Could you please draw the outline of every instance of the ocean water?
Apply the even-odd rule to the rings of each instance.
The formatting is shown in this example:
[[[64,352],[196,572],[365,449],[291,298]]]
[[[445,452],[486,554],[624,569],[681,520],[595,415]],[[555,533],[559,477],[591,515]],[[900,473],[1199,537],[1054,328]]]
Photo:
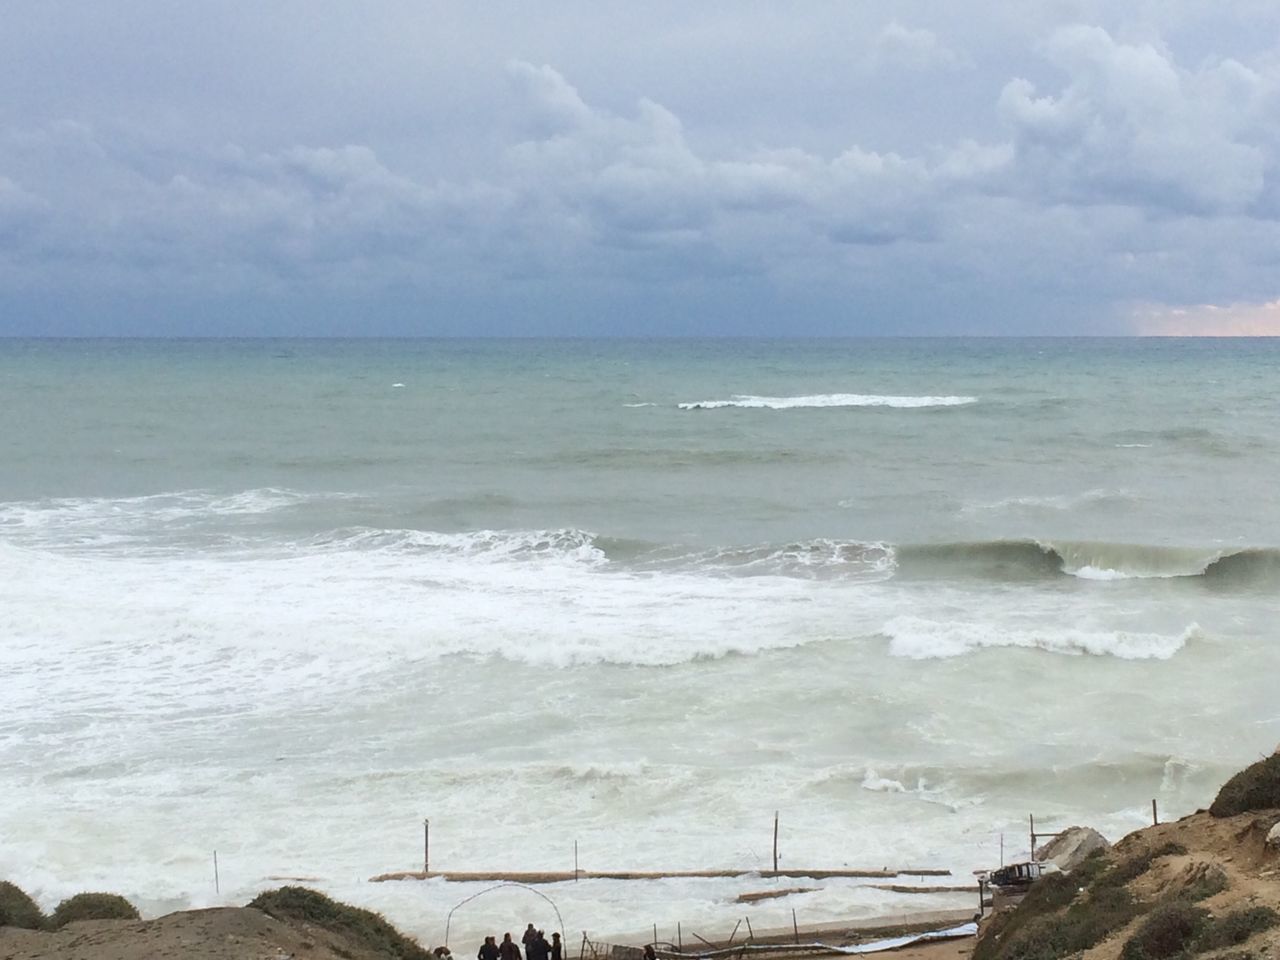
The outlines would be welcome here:
[[[120,891],[149,911],[243,901],[287,875],[382,912],[429,944],[442,942],[450,909],[488,884],[367,883],[372,874],[422,866],[422,819],[430,818],[434,870],[550,870],[587,869],[768,868],[775,810],[782,867],[947,867],[958,877],[1026,852],[1026,814],[1050,827],[1087,822],[1116,837],[1147,822],[1153,797],[1170,818],[1206,805],[1223,778],[1280,742],[1280,342],[1267,340],[425,341],[0,341],[0,871],[51,904],[82,888]],[[534,920],[568,938],[698,932],[723,937],[745,913],[758,928],[902,911],[970,905],[971,896],[903,897],[848,880],[816,884],[814,892],[742,907],[733,897],[776,882],[748,880],[587,881],[541,888],[559,910],[520,887],[497,891],[449,919],[454,946]]]

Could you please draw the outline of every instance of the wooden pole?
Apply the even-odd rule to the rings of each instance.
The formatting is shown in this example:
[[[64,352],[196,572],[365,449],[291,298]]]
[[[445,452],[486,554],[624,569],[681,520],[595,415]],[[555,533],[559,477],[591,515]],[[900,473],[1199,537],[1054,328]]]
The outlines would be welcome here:
[[[1004,865],[1004,836],[1002,831],[1000,837],[1000,858],[999,862],[1001,867],[1005,866]]]
[[[735,937],[742,922],[741,918],[736,924],[728,940],[728,946],[732,946]]]
[[[656,947],[658,941],[657,939],[657,935],[656,922],[653,926],[653,943]]]
[[[1030,837],[1031,850],[1029,859],[1034,862],[1036,858],[1035,853],[1035,840],[1034,815],[1029,813]]]
[[[683,952],[682,941],[682,931],[680,922],[678,920],[677,933],[677,947],[679,952]]]
[[[213,861],[215,876],[215,892],[220,894],[220,882],[218,864],[217,853],[215,849],[213,852]]]
[[[424,819],[424,862],[423,873],[428,875],[429,871],[429,819]]]
[[[793,917],[793,929],[795,936],[795,941],[798,945],[800,941],[798,930],[798,924],[796,916],[796,911],[793,907],[792,911]]]
[[[1157,805],[1157,801],[1154,797],[1151,802],[1152,806],[1153,825],[1158,825],[1159,822],[1158,817]]]
[[[576,839],[574,842],[574,881],[578,882],[579,868],[578,843]]]
[[[754,935],[751,923],[748,915],[745,919],[748,928],[748,932],[749,940],[752,941],[754,940]]]
[[[773,870],[776,875],[778,869],[778,833],[779,815],[777,810],[775,812],[773,831]]]
[[[584,960],[586,947],[588,939],[586,931],[584,931],[582,943],[580,947],[580,953],[579,960]]]

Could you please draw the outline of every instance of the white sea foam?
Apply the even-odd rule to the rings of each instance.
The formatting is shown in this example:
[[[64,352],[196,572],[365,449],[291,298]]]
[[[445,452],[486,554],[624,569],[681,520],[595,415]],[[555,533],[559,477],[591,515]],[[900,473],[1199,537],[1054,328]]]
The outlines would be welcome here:
[[[1202,638],[1199,624],[1190,624],[1178,635],[1099,629],[1041,623],[1019,624],[1015,622],[998,623],[938,621],[914,616],[900,616],[887,621],[882,632],[889,640],[889,649],[892,656],[919,660],[953,658],[988,648],[1017,648],[1041,650],[1055,654],[1106,656],[1127,660],[1159,659],[1167,660],[1183,649],[1187,643]]]
[[[966,504],[960,512],[967,514],[990,512],[1024,512],[1028,513],[1045,512],[1064,513],[1097,506],[1130,506],[1139,499],[1131,492],[1121,489],[1096,488],[1075,494],[1045,495],[1027,495],[1004,498],[995,501]]]
[[[304,503],[353,499],[352,495],[338,493],[308,494],[292,490],[268,487],[227,494],[195,490],[131,497],[111,498],[89,497],[0,502],[0,531],[9,537],[49,533],[49,542],[65,544],[73,537],[114,532],[148,536],[158,525],[225,518],[260,516],[296,507]]]
[[[904,396],[848,394],[841,393],[783,397],[775,397],[748,395],[736,395],[730,399],[678,403],[678,408],[686,410],[707,410],[727,408],[764,409],[784,410],[788,409],[842,407],[886,407],[903,409],[958,406],[976,403],[978,398],[970,396]]]

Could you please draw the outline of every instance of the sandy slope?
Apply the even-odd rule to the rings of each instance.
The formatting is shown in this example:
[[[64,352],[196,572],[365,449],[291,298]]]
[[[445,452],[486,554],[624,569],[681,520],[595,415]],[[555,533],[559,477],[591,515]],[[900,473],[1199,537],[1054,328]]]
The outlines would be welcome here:
[[[46,933],[0,927],[0,960],[164,960],[284,960],[285,956],[300,960],[371,960],[382,958],[335,934],[306,925],[282,923],[252,908],[220,908],[173,913],[150,921],[88,921],[70,924],[61,931]]]

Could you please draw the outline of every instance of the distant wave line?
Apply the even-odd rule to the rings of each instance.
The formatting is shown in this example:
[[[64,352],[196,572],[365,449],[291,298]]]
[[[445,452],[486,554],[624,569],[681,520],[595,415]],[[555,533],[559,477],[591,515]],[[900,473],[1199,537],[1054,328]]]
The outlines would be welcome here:
[[[784,410],[789,409],[849,407],[885,407],[903,409],[962,406],[976,403],[978,398],[970,396],[930,396],[872,395],[837,393],[782,397],[747,395],[734,395],[731,399],[682,402],[676,405],[683,410],[709,410],[731,408]]]

